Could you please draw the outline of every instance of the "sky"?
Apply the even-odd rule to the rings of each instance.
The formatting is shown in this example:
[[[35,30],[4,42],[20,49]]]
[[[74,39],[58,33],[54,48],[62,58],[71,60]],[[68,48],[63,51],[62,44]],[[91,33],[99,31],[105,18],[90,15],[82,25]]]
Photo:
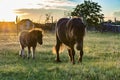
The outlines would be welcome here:
[[[45,18],[46,13],[47,14],[49,14],[54,17],[52,18],[55,20],[57,20],[62,17],[65,17],[67,12],[73,11],[77,4],[80,4],[84,2],[84,0],[0,0],[0,21],[15,21],[17,15],[18,17],[19,15],[20,19],[24,19],[27,18],[33,20],[35,22],[43,22]],[[90,0],[96,2],[100,5],[101,5],[102,12],[100,13],[103,13],[105,17],[105,20],[110,20],[108,19],[114,20],[115,16],[116,18],[116,19],[120,20],[120,0]]]

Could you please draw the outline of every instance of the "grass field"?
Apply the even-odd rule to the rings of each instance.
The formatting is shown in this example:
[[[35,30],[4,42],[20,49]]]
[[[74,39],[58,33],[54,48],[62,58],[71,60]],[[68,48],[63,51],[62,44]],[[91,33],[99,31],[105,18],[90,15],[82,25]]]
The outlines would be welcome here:
[[[120,78],[120,34],[110,33],[109,33],[87,32],[87,33],[84,40],[84,49],[83,62],[82,64],[78,63],[77,62],[78,54],[77,50],[75,57],[76,63],[74,66],[69,60],[68,54],[66,48],[65,51],[64,50],[63,54],[60,54],[60,58],[62,61],[61,63],[57,63],[54,61],[56,56],[57,55],[52,54],[52,48],[55,44],[55,37],[54,33],[45,33],[44,36],[44,41],[42,46],[38,45],[37,47],[36,54],[36,59],[34,60],[33,61],[31,57],[28,61],[28,59],[23,59],[18,55],[20,47],[19,45],[18,38],[17,36],[13,36],[5,35],[7,36],[0,35],[0,80],[119,80]]]

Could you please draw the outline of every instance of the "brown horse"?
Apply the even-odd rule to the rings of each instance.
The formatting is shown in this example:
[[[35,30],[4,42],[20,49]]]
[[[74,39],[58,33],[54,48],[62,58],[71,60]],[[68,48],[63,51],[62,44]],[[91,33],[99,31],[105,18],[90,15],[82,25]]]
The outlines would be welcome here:
[[[20,56],[22,56],[24,58],[25,57],[24,50],[25,47],[28,47],[28,57],[27,55],[28,59],[29,59],[31,51],[31,46],[32,48],[32,57],[34,60],[35,56],[35,50],[37,45],[37,41],[41,46],[43,42],[42,40],[43,34],[42,35],[42,30],[37,28],[35,28],[29,31],[22,31],[19,36],[19,39],[21,47],[22,48],[20,52]]]
[[[62,18],[57,22],[55,30],[56,32],[56,44],[55,48],[57,56],[56,61],[59,62],[60,62],[59,54],[59,50],[62,44],[62,43],[66,45],[68,47],[68,51],[70,59],[74,65],[75,62],[74,59],[75,52],[74,47],[76,43],[76,49],[80,51],[79,62],[82,62],[83,50],[83,40],[85,33],[85,27],[86,27],[80,18],[71,18],[73,19],[66,18]]]

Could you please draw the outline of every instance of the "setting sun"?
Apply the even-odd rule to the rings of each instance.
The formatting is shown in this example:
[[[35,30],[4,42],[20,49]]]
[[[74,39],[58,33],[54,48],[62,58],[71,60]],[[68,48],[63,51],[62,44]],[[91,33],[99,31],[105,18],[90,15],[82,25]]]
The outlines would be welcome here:
[[[16,13],[15,10],[19,9],[30,8],[35,7],[31,5],[30,4],[28,0],[28,2],[23,0],[15,0],[17,1],[13,0],[0,0],[0,21],[15,21],[16,17],[16,15],[20,15]]]
[[[5,0],[1,0],[0,3],[0,12],[1,10],[0,15],[0,21],[15,21],[15,18],[17,14],[13,11],[18,8],[19,7],[21,7],[14,3],[16,2],[12,0],[11,1]]]
[[[16,14],[14,12],[7,10],[6,10],[1,13],[0,14],[0,21],[14,21],[15,19]]]

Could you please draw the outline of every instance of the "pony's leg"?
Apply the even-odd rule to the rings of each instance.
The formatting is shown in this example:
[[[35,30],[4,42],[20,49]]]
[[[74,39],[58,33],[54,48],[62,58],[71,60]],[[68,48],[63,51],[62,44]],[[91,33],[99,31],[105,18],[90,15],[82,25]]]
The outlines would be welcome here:
[[[35,48],[37,47],[31,47],[33,48],[32,57],[34,60],[35,58]]]
[[[82,62],[83,50],[83,41],[81,44],[80,53],[79,57],[78,62]]]
[[[19,52],[19,56],[22,57],[22,48]]]
[[[72,63],[75,64],[74,55],[75,57],[75,52],[74,48],[70,49],[72,50]]]
[[[19,56],[22,57],[22,47],[21,45],[21,50],[19,52]]]
[[[32,47],[28,47],[28,53],[27,58],[29,59],[30,58],[31,48]]]
[[[56,60],[57,62],[61,62],[59,57],[59,53],[60,45],[62,44],[56,35],[56,38],[57,42],[55,47],[57,56],[55,57],[57,57]]]
[[[71,49],[68,49],[69,56],[70,58],[71,63],[72,61],[72,54]]]
[[[20,56],[24,58],[25,58],[24,48],[23,45],[20,53]]]

